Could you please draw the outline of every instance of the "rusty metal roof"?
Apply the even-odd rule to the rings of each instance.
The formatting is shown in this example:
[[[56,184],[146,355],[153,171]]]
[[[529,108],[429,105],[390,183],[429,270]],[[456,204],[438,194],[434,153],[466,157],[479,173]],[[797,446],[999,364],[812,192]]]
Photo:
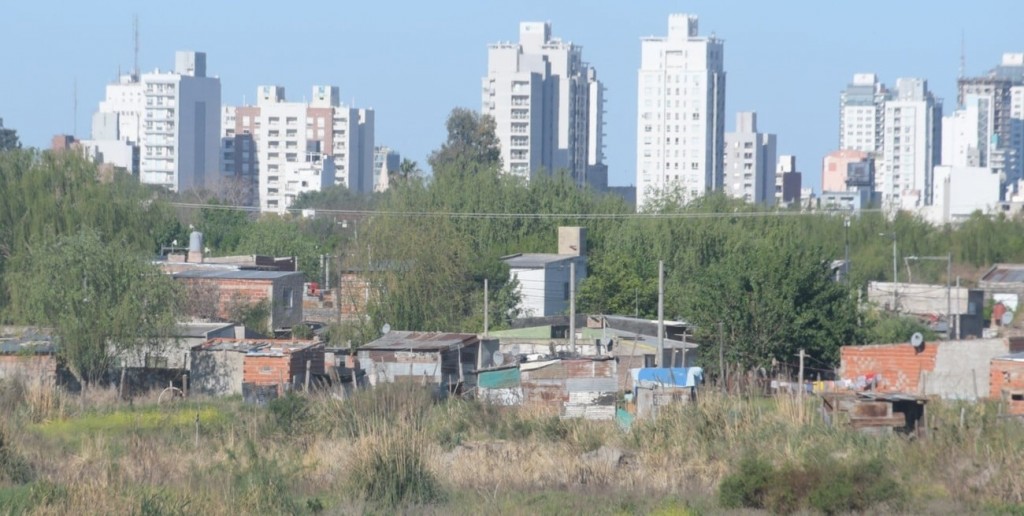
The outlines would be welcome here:
[[[1024,264],[996,264],[982,277],[981,281],[996,283],[1024,283]]]
[[[476,334],[460,333],[428,332],[392,331],[380,338],[361,347],[360,350],[389,350],[400,351],[404,350],[415,351],[439,351],[459,348],[478,343],[479,339]]]

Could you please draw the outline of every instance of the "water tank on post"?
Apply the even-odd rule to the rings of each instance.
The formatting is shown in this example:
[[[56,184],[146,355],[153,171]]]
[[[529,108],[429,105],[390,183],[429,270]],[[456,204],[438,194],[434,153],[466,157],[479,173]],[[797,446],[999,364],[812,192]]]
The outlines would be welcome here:
[[[203,236],[201,232],[193,230],[190,234],[187,262],[200,263],[203,261]]]

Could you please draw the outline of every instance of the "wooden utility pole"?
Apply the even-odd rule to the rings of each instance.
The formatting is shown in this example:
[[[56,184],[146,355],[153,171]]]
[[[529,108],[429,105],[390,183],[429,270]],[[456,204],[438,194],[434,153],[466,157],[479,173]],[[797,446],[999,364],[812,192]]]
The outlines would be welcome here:
[[[803,400],[804,396],[804,365],[805,351],[802,347],[799,351],[799,363],[798,384],[799,382],[798,391],[799,415],[801,424],[804,422],[804,404]]]
[[[663,260],[659,260],[658,273],[658,325],[657,346],[656,367],[663,367],[664,341],[664,264]]]
[[[484,337],[488,337],[489,325],[489,298],[488,279],[484,277],[484,303],[483,326],[483,331]]]

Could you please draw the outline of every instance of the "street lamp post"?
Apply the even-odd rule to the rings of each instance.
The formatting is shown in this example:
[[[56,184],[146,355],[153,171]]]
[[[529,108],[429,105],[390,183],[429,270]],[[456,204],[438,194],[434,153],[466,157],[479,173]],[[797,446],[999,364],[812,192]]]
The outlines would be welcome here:
[[[844,218],[845,238],[845,254],[844,258],[845,262],[844,264],[845,272],[845,281],[848,286],[850,282],[850,261],[849,250],[850,252],[849,243],[849,230],[851,223],[849,216]]]
[[[947,276],[946,280],[947,300],[947,309],[946,313],[947,327],[947,336],[951,338],[954,335],[953,330],[953,319],[951,303],[951,272],[952,256],[950,252],[945,256],[913,256],[907,257],[907,260],[913,261],[924,260],[947,261]]]
[[[893,289],[893,295],[892,308],[893,312],[897,312],[898,290],[899,285],[898,276],[897,243],[897,236],[895,232],[890,233],[879,233],[879,236],[891,237],[893,244],[892,254],[893,264],[893,280],[894,284]]]

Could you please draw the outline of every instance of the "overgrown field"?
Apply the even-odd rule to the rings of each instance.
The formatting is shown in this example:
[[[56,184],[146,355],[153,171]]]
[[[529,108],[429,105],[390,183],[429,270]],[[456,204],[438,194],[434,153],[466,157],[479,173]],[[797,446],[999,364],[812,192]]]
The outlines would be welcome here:
[[[335,514],[339,513],[518,514],[703,514],[754,510],[814,513],[1022,513],[1024,507],[1024,427],[1018,421],[997,417],[995,406],[934,402],[929,407],[930,438],[911,440],[901,436],[871,437],[824,425],[809,399],[804,422],[794,400],[747,399],[709,394],[699,402],[622,432],[614,423],[561,420],[522,409],[501,408],[464,400],[438,401],[414,387],[389,387],[361,393],[345,401],[328,396],[290,396],[261,409],[234,399],[193,399],[157,406],[155,397],[118,403],[110,391],[95,391],[80,397],[9,381],[0,383],[0,514]]]

